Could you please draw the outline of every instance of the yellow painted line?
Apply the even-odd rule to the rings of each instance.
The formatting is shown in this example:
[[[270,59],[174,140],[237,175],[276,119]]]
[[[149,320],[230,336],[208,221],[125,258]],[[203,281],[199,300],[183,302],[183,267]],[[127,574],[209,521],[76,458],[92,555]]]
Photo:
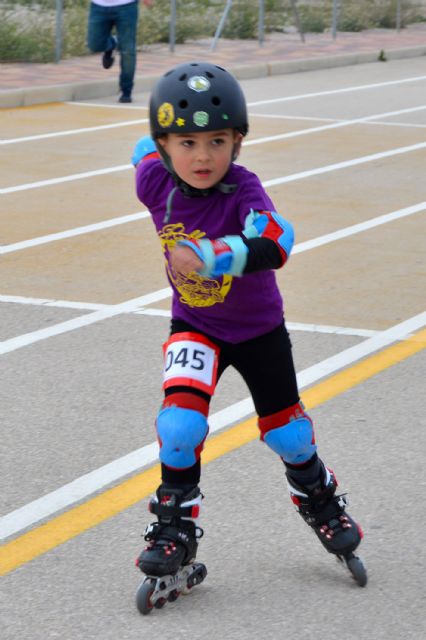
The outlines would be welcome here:
[[[160,481],[160,464],[153,467],[123,482],[111,489],[35,528],[0,547],[0,575],[4,575],[116,515],[137,503],[155,491]],[[308,409],[312,409],[350,389],[386,369],[423,350],[426,346],[426,328],[406,340],[393,345],[314,386],[303,393],[303,401]],[[204,465],[258,438],[258,433],[255,416],[213,437],[207,441],[202,460]]]

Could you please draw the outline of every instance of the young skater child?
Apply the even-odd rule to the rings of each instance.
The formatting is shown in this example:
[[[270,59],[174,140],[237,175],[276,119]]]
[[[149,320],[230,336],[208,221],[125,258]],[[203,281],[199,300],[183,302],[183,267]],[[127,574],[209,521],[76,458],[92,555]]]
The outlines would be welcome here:
[[[156,423],[163,480],[150,503],[150,511],[157,516],[157,521],[148,526],[144,537],[148,543],[136,563],[149,576],[173,575],[195,558],[202,531],[197,523],[202,498],[199,487],[201,470],[200,456],[208,431],[209,404],[220,376],[228,366],[233,366],[241,375],[250,390],[258,418],[260,438],[284,463],[290,495],[300,514],[313,529],[327,550],[347,560],[362,539],[361,529],[345,511],[346,500],[336,494],[337,480],[318,456],[312,421],[300,401],[288,332],[283,317],[283,301],[273,272],[286,264],[293,246],[293,227],[276,210],[257,176],[235,163],[248,128],[246,102],[240,85],[228,71],[214,64],[195,62],[176,66],[164,75],[154,87],[150,101],[151,137],[144,137],[137,143],[132,160],[136,168],[136,184],[138,197],[150,211],[161,243],[167,275],[173,291],[171,331],[164,348],[164,398]]]

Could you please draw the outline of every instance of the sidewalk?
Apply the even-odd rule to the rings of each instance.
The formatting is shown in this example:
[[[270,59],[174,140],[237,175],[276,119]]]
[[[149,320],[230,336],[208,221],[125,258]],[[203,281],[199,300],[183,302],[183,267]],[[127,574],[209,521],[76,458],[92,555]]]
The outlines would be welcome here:
[[[380,53],[384,52],[386,59],[426,56],[426,22],[408,26],[399,33],[394,30],[376,29],[355,33],[338,33],[335,41],[329,32],[321,34],[307,33],[303,43],[298,33],[283,34],[279,33],[267,34],[262,47],[254,40],[219,40],[216,49],[212,51],[213,38],[189,42],[175,47],[175,51],[171,52],[168,44],[151,45],[139,51],[134,93],[150,90],[157,78],[173,66],[186,61],[203,60],[224,66],[241,79],[246,78],[377,61]],[[0,107],[13,107],[58,101],[82,100],[115,95],[118,91],[119,64],[117,59],[111,70],[102,69],[100,54],[87,56],[63,60],[59,64],[17,63],[0,64]]]

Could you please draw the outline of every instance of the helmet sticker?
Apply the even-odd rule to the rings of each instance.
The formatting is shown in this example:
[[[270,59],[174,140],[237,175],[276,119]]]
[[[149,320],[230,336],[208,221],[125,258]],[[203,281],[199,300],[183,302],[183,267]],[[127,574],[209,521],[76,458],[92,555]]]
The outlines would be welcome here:
[[[193,120],[194,124],[200,127],[204,127],[208,125],[209,120],[209,116],[207,112],[203,111],[198,111],[193,113]]]
[[[159,107],[157,113],[157,119],[160,126],[164,128],[169,127],[173,123],[174,117],[174,109],[172,103],[163,102]]]
[[[197,92],[203,92],[209,90],[210,86],[210,82],[206,77],[202,76],[194,76],[189,79],[187,84],[189,88]]]
[[[176,120],[176,125],[179,127],[181,127],[185,125],[185,119],[180,117],[179,116]]]

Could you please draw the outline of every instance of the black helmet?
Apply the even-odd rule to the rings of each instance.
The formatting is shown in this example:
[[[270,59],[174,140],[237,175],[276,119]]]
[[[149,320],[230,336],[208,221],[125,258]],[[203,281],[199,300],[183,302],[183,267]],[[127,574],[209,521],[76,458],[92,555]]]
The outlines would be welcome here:
[[[189,133],[219,130],[226,128],[237,129],[244,137],[248,131],[248,119],[245,99],[241,87],[233,75],[220,66],[204,62],[193,62],[178,65],[166,73],[155,85],[150,98],[150,117],[151,135],[155,139],[166,133]]]

